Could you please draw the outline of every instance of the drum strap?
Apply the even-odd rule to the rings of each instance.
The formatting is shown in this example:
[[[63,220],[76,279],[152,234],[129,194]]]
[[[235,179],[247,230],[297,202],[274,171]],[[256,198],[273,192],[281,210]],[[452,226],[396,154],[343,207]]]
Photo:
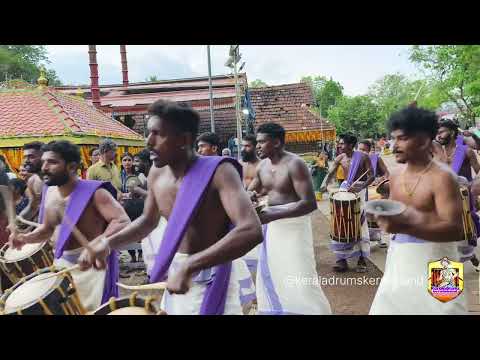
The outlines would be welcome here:
[[[181,184],[177,194],[172,212],[168,220],[168,222],[160,248],[156,256],[154,266],[151,275],[151,281],[156,282],[165,280],[169,268],[178,249],[186,231],[202,200],[217,168],[223,162],[229,162],[233,164],[242,177],[242,169],[240,165],[237,161],[231,158],[214,156],[215,157],[206,157],[200,156],[193,164],[185,176]],[[207,285],[207,289],[201,306],[200,315],[219,315],[223,314],[224,310],[232,263],[230,262],[215,266],[215,276],[212,282]]]

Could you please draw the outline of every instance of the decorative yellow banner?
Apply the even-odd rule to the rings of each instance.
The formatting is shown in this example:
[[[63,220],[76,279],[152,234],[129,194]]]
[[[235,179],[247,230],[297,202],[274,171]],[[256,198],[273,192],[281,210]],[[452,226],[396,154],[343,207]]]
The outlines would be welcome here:
[[[330,130],[321,130],[301,131],[297,131],[293,132],[287,131],[286,134],[286,140],[285,138],[286,143],[301,143],[310,142],[325,141],[330,142],[336,140],[336,132],[335,128]]]

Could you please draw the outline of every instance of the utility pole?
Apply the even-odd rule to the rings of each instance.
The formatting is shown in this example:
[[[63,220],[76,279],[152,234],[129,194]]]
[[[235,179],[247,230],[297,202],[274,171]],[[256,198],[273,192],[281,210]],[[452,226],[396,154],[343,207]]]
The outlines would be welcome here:
[[[236,111],[237,127],[237,137],[238,141],[237,154],[237,158],[240,159],[240,148],[242,140],[242,127],[241,123],[242,119],[241,117],[240,102],[239,86],[238,82],[237,63],[235,60],[234,65],[235,92],[236,96],[235,107]]]
[[[213,93],[212,88],[211,67],[210,45],[207,45],[208,68],[209,84],[209,94],[210,108],[210,112],[211,132],[215,134],[214,112],[213,105]]]

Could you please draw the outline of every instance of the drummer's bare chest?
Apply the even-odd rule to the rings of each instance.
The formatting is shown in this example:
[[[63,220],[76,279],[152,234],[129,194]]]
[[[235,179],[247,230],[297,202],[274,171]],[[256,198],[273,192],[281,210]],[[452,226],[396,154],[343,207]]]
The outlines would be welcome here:
[[[342,167],[345,174],[345,176],[347,176],[349,172],[351,165],[352,161],[352,157],[350,157],[344,156],[340,161],[340,166]]]
[[[104,231],[107,224],[96,207],[92,197],[83,210],[80,217],[76,223],[76,226],[80,231],[89,240],[94,238]],[[50,218],[56,220],[54,225],[59,226],[64,220],[65,215],[69,217],[67,222],[73,221],[70,217],[71,216],[67,211],[69,203],[69,198],[62,198],[57,191],[52,191],[47,195],[46,204],[47,214],[55,213],[55,216]],[[75,248],[74,243],[70,242],[67,248]]]
[[[276,166],[264,165],[259,171],[259,177],[263,187],[268,190],[282,191],[290,191],[292,184],[287,165],[282,165]]]
[[[179,194],[181,182],[176,182],[173,178],[167,177],[163,179],[159,178],[154,182],[153,187],[156,205],[161,215],[162,216],[168,219],[170,216],[174,208],[176,199]],[[194,218],[192,224],[198,222],[202,222],[202,219],[214,217],[214,216],[224,212],[218,193],[210,184],[202,198],[201,204],[198,209],[197,214]],[[199,189],[186,189],[185,191],[192,193]],[[192,198],[188,197],[186,198],[190,200]]]
[[[258,163],[259,162],[255,163],[244,163],[242,164],[243,170],[243,175],[244,183],[248,183],[248,184],[255,178],[256,174],[256,167]]]
[[[437,160],[446,164],[451,168],[453,163],[454,157],[455,152],[453,152],[449,155],[444,151],[438,151],[434,153],[434,158]],[[468,157],[466,155],[459,171],[458,175],[463,176],[469,175],[468,174],[468,172],[471,167],[470,161]]]
[[[390,192],[390,198],[393,200],[399,201],[408,206],[411,206],[416,209],[424,211],[432,211],[435,207],[433,194],[431,190],[431,186],[430,182],[423,179],[417,184],[417,179],[415,178],[408,179],[404,183],[404,179],[396,177],[395,179],[391,179]]]

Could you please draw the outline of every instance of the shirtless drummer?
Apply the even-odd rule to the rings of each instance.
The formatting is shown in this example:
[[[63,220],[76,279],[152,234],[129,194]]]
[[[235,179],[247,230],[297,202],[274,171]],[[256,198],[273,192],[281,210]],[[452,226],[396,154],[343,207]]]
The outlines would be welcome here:
[[[33,174],[28,180],[26,194],[28,198],[28,204],[19,215],[25,219],[36,222],[38,218],[39,208],[41,200],[42,189],[44,185],[43,181],[41,177],[42,160],[41,160],[43,151],[42,150],[43,143],[37,141],[25,144],[23,149],[24,165],[25,169],[30,173]]]
[[[40,220],[43,224],[28,234],[13,233],[9,239],[14,248],[19,248],[28,243],[37,243],[52,239],[54,243],[55,259],[54,264],[60,267],[68,267],[75,264],[85,244],[72,232],[71,223],[75,224],[77,228],[85,237],[84,241],[90,241],[114,234],[130,223],[129,219],[123,208],[114,198],[116,191],[110,183],[78,179],[77,170],[81,160],[79,147],[67,141],[53,141],[43,146],[42,167],[43,180],[47,186],[43,190],[45,194],[44,199],[40,205]],[[82,305],[88,311],[93,311],[112,296],[118,296],[118,290],[116,284],[118,280],[118,260],[115,253],[109,259],[108,269],[101,271],[92,270],[87,272],[72,271],[72,277]]]
[[[151,157],[155,166],[151,169],[148,178],[149,187],[143,214],[130,225],[118,234],[96,242],[93,254],[85,251],[80,261],[83,269],[87,269],[97,262],[104,266],[106,257],[111,248],[119,248],[123,245],[143,239],[156,228],[161,215],[169,221],[150,277],[153,282],[167,280],[167,290],[163,295],[162,309],[171,315],[204,314],[242,314],[239,296],[238,282],[232,271],[232,261],[244,255],[262,241],[261,224],[241,183],[240,166],[235,159],[215,156],[200,157],[195,153],[194,148],[200,120],[199,114],[190,108],[159,99],[149,107],[149,113],[147,145],[151,152]]]
[[[241,160],[240,162],[243,168],[243,182],[245,189],[247,189],[256,176],[257,168],[258,164],[260,163],[260,159],[257,157],[256,148],[257,143],[255,135],[247,135],[242,139],[241,150]],[[253,275],[255,275],[257,270],[258,258],[258,253],[259,247],[257,246],[248,253],[243,257]]]
[[[257,153],[262,160],[258,166],[255,179],[249,184],[249,190],[256,189],[268,196],[268,207],[259,214],[262,224],[266,224],[264,239],[260,249],[257,277],[257,291],[258,313],[266,315],[307,314],[327,315],[331,313],[330,305],[319,283],[314,254],[311,213],[317,209],[317,205],[311,177],[305,162],[298,156],[285,150],[285,128],[275,123],[264,123],[257,128]]]
[[[480,165],[477,158],[477,154],[467,145],[463,145],[459,139],[460,138],[458,124],[452,120],[447,119],[439,121],[439,129],[436,138],[439,146],[434,146],[434,158],[439,161],[445,163],[460,177],[462,182],[469,187],[478,177],[480,170]],[[480,230],[480,223],[478,215],[476,213],[475,203],[473,200],[470,204],[471,213],[475,226],[475,230],[472,238],[465,241],[458,247],[461,254],[460,262],[465,262],[470,260],[473,266],[479,271],[479,261],[476,256],[475,251],[477,244],[477,240]],[[471,173],[473,168],[474,174]]]
[[[358,139],[354,136],[349,134],[343,134],[339,142],[339,146],[341,150],[341,154],[336,158],[320,189],[321,192],[325,192],[329,183],[333,178],[337,172],[337,168],[341,167],[347,178],[340,187],[348,191],[357,193],[360,197],[361,225],[361,238],[359,241],[347,243],[331,240],[331,248],[336,257],[336,264],[333,269],[338,272],[344,272],[348,270],[348,266],[347,259],[358,257],[357,267],[356,272],[364,272],[368,269],[365,259],[370,255],[370,240],[367,221],[364,207],[367,193],[368,186],[374,181],[374,177],[371,162],[368,155],[360,151],[353,151]]]

